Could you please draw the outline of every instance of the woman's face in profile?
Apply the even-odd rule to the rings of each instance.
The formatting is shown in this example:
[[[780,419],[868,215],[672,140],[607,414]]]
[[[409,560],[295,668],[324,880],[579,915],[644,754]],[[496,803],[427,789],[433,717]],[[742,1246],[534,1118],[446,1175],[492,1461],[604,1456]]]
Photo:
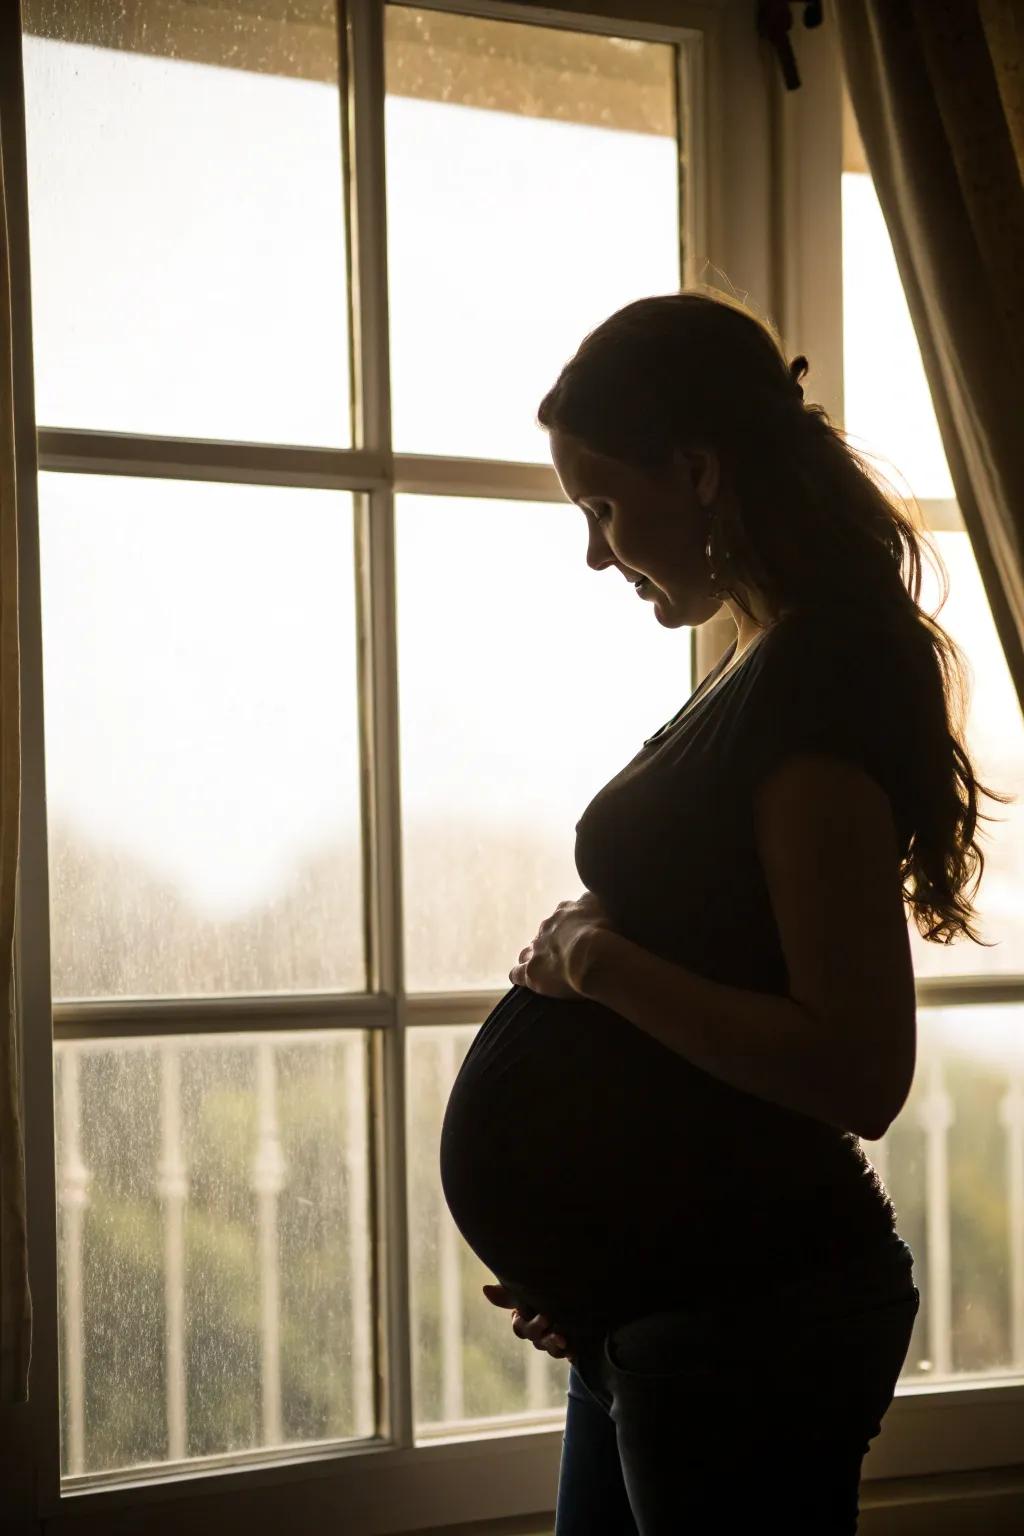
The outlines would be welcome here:
[[[615,566],[631,584],[644,577],[638,596],[654,604],[656,617],[664,627],[673,628],[704,623],[721,607],[721,601],[710,596],[708,569],[705,553],[709,512],[718,490],[718,465],[712,453],[680,453],[675,463],[663,473],[651,474],[589,450],[579,439],[555,429],[549,434],[552,461],[565,495],[585,512],[588,529],[587,563],[596,571]]]

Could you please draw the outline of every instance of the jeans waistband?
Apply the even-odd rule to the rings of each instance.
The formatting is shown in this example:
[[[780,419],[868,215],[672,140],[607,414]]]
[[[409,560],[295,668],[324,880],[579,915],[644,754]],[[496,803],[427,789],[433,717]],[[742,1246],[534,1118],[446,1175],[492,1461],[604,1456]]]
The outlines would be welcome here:
[[[843,1310],[883,1305],[914,1295],[913,1251],[893,1232],[880,1244],[830,1267],[798,1269],[770,1286],[755,1282],[747,1290],[731,1288],[729,1295],[721,1300],[679,1307],[695,1318],[706,1317],[710,1322],[725,1312],[743,1317],[745,1323],[755,1326],[762,1320],[766,1322],[784,1312],[797,1311],[806,1322],[816,1316],[827,1317]],[[675,1309],[663,1303],[649,1311]]]
[[[525,1313],[541,1311],[576,1338],[598,1336],[614,1325],[648,1313],[683,1310],[695,1317],[742,1313],[753,1321],[758,1316],[769,1317],[791,1307],[808,1316],[820,1310],[823,1316],[846,1305],[861,1306],[885,1303],[913,1293],[913,1251],[894,1231],[883,1240],[835,1265],[817,1268],[797,1265],[791,1273],[768,1284],[759,1276],[746,1278],[734,1269],[717,1296],[687,1297],[685,1279],[676,1291],[660,1286],[632,1297],[626,1305],[597,1313],[586,1306],[584,1297],[559,1302],[553,1297],[541,1298],[514,1282],[502,1280]]]

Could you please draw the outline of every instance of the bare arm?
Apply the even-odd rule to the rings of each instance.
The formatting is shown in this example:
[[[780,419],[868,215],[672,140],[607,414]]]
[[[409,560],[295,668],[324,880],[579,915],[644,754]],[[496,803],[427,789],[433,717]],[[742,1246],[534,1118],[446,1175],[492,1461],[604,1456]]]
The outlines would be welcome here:
[[[782,997],[716,983],[654,955],[612,931],[596,929],[575,949],[573,984],[581,994],[601,1002],[701,1068],[737,1088],[874,1140],[882,1136],[904,1103],[912,1081],[915,1057],[915,992],[905,912],[899,882],[897,840],[889,799],[875,781],[854,765],[830,756],[792,755],[760,786],[754,807],[757,844],[787,966],[790,995]]]

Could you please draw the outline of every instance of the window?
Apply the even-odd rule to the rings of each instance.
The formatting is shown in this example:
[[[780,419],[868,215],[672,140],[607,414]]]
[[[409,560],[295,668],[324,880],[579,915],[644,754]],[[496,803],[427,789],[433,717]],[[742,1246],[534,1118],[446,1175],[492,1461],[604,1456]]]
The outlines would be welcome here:
[[[287,1491],[287,1519],[322,1520],[325,1507],[390,1530],[543,1509],[557,1474],[566,1368],[519,1344],[479,1295],[485,1274],[448,1219],[436,1174],[439,1121],[458,1066],[538,918],[579,889],[570,840],[580,809],[692,687],[688,640],[648,625],[629,590],[586,569],[582,517],[563,503],[533,416],[540,395],[587,328],[627,299],[696,278],[720,281],[782,320],[793,349],[823,354],[785,321],[768,210],[780,202],[759,42],[703,4],[678,0],[676,28],[659,25],[660,5],[596,0],[588,17],[508,4],[159,0],[23,0],[27,197],[15,220],[31,240],[35,394],[41,473],[24,498],[26,570],[38,556],[41,629],[26,601],[21,951],[36,1312],[33,1371],[42,1513],[58,1534],[82,1508],[160,1500],[173,1477],[192,1506],[231,1483],[241,1521],[277,1522],[272,1490]],[[982,906],[993,949],[918,947],[923,1057],[913,1100],[877,1151],[923,1269],[925,1302],[903,1389],[868,1474],[1009,1462],[1021,1419],[1003,1414],[1024,1361],[1024,1225],[1020,842],[1013,807],[997,810]],[[889,357],[899,328],[878,306],[893,274],[867,184],[845,178],[846,236],[862,242],[846,283],[848,424],[909,477],[953,572],[946,619],[976,669],[971,731],[983,777],[1011,790],[1024,778],[1007,681],[918,376],[912,421],[885,406],[858,345],[881,323]],[[814,158],[830,196],[841,170],[816,122],[789,149]],[[575,658],[571,713],[544,665],[551,653]],[[841,250],[813,256],[836,290],[827,318],[839,325]],[[971,1381],[984,1388],[984,1436],[947,1426],[968,1424]],[[819,71],[807,66],[797,111],[810,111]],[[913,1439],[933,1402],[944,1432]],[[824,27],[800,37],[807,54],[830,43]],[[0,7],[0,45],[18,15]]]
[[[440,1118],[458,1063],[540,917],[578,890],[571,830],[590,797],[692,688],[689,636],[665,636],[621,583],[597,582],[585,562],[585,520],[561,499],[533,413],[585,330],[635,294],[678,287],[694,186],[688,106],[698,67],[688,34],[573,30],[396,6],[198,7],[179,0],[87,8],[28,0],[23,43],[39,473],[38,517],[55,1116],[61,1481],[64,1492],[384,1439],[422,1442],[563,1414],[566,1367],[520,1347],[479,1294],[486,1275],[449,1220],[436,1171]],[[568,699],[550,656],[563,656],[577,683]],[[608,221],[609,196],[630,215]]]
[[[300,23],[279,0],[257,20],[242,5],[200,9],[182,0],[70,7],[47,0],[25,0],[24,62],[31,216],[34,352],[38,421],[46,425],[211,438],[346,446],[350,444],[345,239],[337,25],[331,0],[311,0]]]
[[[981,782],[1019,796],[1015,804],[982,803],[997,820],[983,827],[986,865],[978,901],[981,932],[992,948],[960,942],[948,948],[925,942],[911,926],[914,965],[920,982],[919,1063],[913,1094],[883,1142],[868,1148],[888,1183],[917,1261],[922,1305],[904,1374],[905,1382],[1010,1378],[1024,1369],[1024,992],[1019,982],[1024,960],[1024,726],[952,486],[913,330],[881,210],[848,112],[842,191],[845,423],[855,442],[917,502],[949,576],[949,597],[937,617],[963,650],[970,667],[969,745]],[[934,613],[942,597],[938,582],[926,566],[922,605]]]
[[[386,125],[389,300],[392,324],[392,403],[396,449],[546,462],[545,436],[533,425],[532,410],[594,321],[641,293],[668,292],[679,285],[679,148],[676,129],[676,59],[673,49],[628,39],[479,20],[468,31],[465,18],[392,6],[386,10]]]

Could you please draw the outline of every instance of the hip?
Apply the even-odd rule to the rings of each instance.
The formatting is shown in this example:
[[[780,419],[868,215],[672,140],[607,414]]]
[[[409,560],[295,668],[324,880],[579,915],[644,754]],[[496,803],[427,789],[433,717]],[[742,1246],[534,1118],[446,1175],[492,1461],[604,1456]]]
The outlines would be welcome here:
[[[913,1255],[905,1243],[896,1238],[844,1269],[790,1276],[768,1294],[755,1293],[730,1304],[661,1310],[626,1319],[582,1339],[575,1349],[576,1380],[606,1407],[662,1413],[669,1398],[684,1412],[689,1401],[698,1415],[719,1400],[730,1415],[748,1408],[757,1417],[773,1403],[792,1420],[803,1417],[811,1430],[818,1414],[832,1424],[846,1414],[869,1439],[890,1402],[910,1344],[920,1300],[913,1276]]]

